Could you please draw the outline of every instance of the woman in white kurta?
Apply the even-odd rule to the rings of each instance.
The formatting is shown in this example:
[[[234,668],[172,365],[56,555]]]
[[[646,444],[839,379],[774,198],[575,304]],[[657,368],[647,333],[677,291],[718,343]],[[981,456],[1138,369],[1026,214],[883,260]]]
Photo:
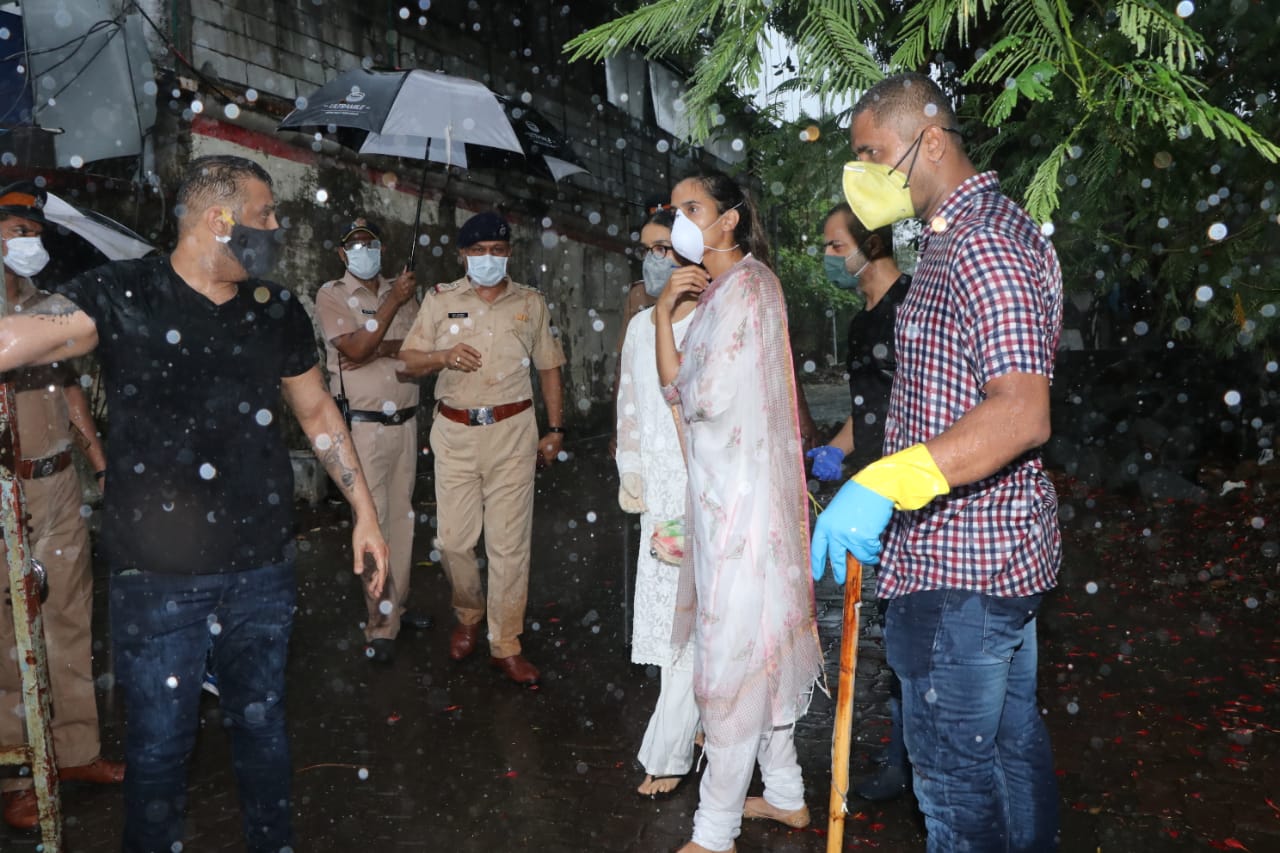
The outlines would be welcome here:
[[[692,839],[683,852],[733,850],[743,816],[769,818],[800,828],[809,821],[793,736],[794,723],[805,711],[822,666],[808,562],[808,523],[805,478],[786,316],[780,282],[761,259],[768,251],[751,197],[723,174],[685,179],[673,189],[672,202],[678,212],[671,234],[675,250],[696,265],[676,270],[655,309],[658,370],[667,401],[679,404],[684,422],[688,488],[686,547],[673,641],[695,638],[694,690],[706,738],[706,762]],[[687,293],[699,293],[699,307],[678,354],[672,324],[674,306]],[[745,797],[757,761],[765,786],[764,797]]]
[[[684,516],[686,492],[685,468],[672,411],[663,398],[656,373],[654,318],[652,308],[639,311],[628,325],[621,355],[617,407],[617,448],[615,457],[620,477],[619,503],[626,512],[640,512],[640,541],[634,599],[631,662],[660,667],[660,693],[637,756],[647,775],[637,790],[642,796],[669,793],[692,767],[698,715],[693,693],[693,655],[677,657],[671,641],[680,569],[657,560],[650,552],[649,537],[656,523]],[[640,231],[645,254],[646,289],[652,277],[668,277],[676,265],[670,249],[671,214],[661,210]],[[689,325],[696,305],[691,297],[675,309],[673,327],[678,345]]]

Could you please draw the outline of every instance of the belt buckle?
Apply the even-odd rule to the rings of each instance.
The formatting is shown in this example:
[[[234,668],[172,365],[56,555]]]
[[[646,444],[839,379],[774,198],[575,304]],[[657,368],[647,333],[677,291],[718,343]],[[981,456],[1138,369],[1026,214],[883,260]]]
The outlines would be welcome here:
[[[496,423],[493,407],[481,407],[468,410],[469,420],[469,425],[490,425]]]
[[[33,468],[33,478],[43,478],[53,474],[56,463],[56,457],[46,457],[37,461]]]

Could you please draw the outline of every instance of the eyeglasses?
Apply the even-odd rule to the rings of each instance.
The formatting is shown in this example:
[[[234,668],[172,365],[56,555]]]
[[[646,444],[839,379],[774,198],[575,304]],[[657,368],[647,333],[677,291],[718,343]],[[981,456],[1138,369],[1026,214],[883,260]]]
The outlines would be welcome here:
[[[645,255],[651,255],[656,258],[661,259],[665,259],[673,251],[673,247],[667,244],[655,244],[646,247],[642,243],[638,248],[639,253],[642,257]]]
[[[344,247],[347,252],[360,251],[365,249],[380,250],[382,245],[380,240],[375,239],[366,241],[358,241],[345,244]]]

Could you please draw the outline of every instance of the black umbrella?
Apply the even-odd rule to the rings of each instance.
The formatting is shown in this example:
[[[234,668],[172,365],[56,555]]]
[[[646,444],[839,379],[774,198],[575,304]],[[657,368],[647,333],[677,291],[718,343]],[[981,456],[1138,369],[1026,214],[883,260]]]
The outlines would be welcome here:
[[[522,145],[522,155],[491,148],[477,151],[469,160],[470,165],[477,166],[523,169],[535,174],[540,174],[558,181],[572,174],[589,173],[564,138],[551,122],[533,108],[515,99],[497,95]]]
[[[305,103],[284,119],[278,129],[330,134],[340,144],[366,154],[380,154],[424,160],[415,225],[420,217],[427,164],[431,161],[466,167],[474,156],[487,149],[498,149],[523,155],[523,148],[496,94],[475,80],[419,70],[381,71],[355,69],[346,71],[305,99]],[[417,244],[416,235],[408,257],[411,268]]]

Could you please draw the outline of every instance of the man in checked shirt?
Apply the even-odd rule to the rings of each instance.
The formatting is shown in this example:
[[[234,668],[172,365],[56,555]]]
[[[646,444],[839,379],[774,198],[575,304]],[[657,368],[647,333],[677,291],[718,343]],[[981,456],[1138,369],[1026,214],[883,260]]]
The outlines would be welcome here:
[[[852,111],[851,142],[857,160],[844,166],[844,189],[853,210],[870,229],[916,215],[926,224],[914,284],[898,311],[895,338],[898,363],[886,420],[885,457],[861,470],[842,488],[815,525],[811,555],[815,579],[822,576],[828,557],[841,583],[846,549],[864,563],[881,562],[877,595],[889,599],[885,631],[888,662],[902,681],[905,738],[914,772],[914,789],[926,819],[930,851],[1043,851],[1057,847],[1058,809],[1051,745],[1036,702],[1036,616],[1043,594],[1055,586],[1061,555],[1056,496],[1037,451],[1050,435],[1049,388],[1061,324],[1061,273],[1052,244],[1026,213],[1000,192],[996,173],[977,173],[965,153],[955,113],[937,84],[920,74],[904,74],[885,79],[868,90]]]

